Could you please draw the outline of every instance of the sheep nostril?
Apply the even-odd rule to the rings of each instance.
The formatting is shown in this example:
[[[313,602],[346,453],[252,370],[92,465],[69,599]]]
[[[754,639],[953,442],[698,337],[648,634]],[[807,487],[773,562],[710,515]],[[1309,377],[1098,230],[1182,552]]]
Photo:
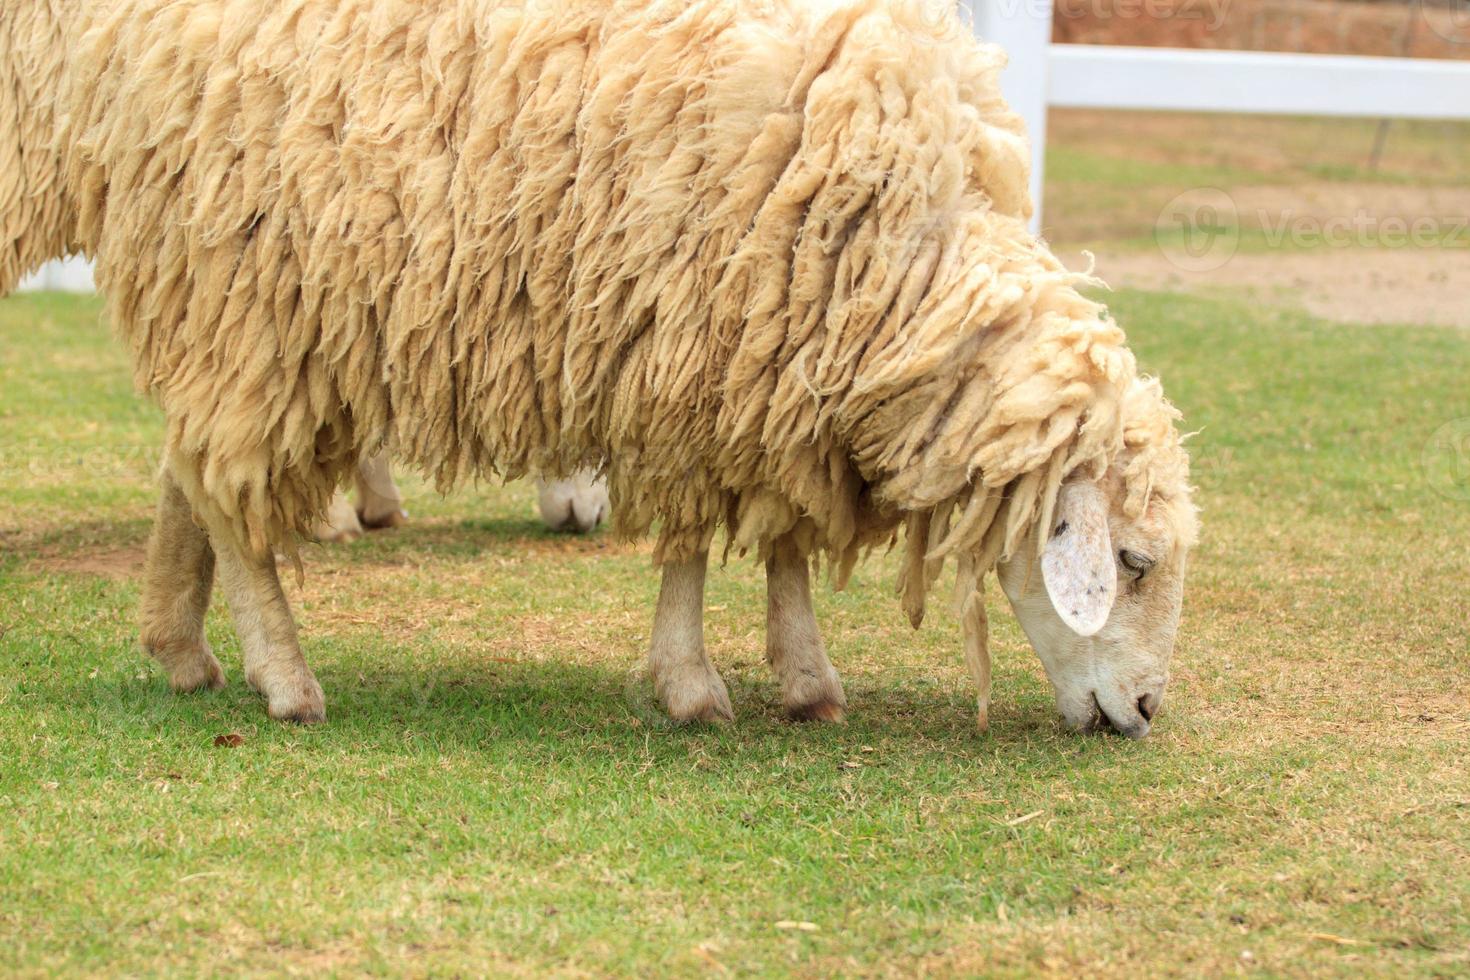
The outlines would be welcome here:
[[[1151,721],[1155,710],[1152,704],[1152,698],[1148,695],[1143,695],[1138,698],[1137,703],[1139,714],[1147,721]]]

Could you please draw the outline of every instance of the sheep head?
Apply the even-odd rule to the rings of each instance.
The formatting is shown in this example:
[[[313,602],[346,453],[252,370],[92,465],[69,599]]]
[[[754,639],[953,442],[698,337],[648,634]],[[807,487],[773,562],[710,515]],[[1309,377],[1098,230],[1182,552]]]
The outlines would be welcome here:
[[[1162,703],[1181,610],[1187,555],[1196,538],[1196,517],[1187,480],[1187,460],[1173,422],[1177,414],[1162,397],[1156,382],[1137,382],[1125,398],[1125,449],[1100,479],[1078,478],[1064,482],[1048,526],[1035,525],[1025,546],[997,566],[1000,584],[1045,668],[1067,727],[1083,733],[1109,728],[1134,739],[1144,737]]]

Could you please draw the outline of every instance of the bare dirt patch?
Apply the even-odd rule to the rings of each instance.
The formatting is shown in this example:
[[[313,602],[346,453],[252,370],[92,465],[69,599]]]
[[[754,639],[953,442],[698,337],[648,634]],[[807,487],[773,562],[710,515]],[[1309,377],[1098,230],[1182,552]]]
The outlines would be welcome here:
[[[1330,249],[1318,251],[1236,255],[1218,269],[1202,272],[1186,272],[1158,250],[1097,256],[1097,273],[1112,287],[1179,291],[1244,290],[1265,301],[1297,305],[1316,316],[1337,322],[1367,324],[1426,324],[1470,329],[1470,249]],[[1072,259],[1082,268],[1086,260],[1079,256]]]
[[[141,543],[124,547],[93,548],[80,551],[50,552],[39,555],[29,563],[32,570],[47,574],[88,575],[114,580],[127,580],[139,574],[146,558],[146,545]]]
[[[1361,224],[1362,234],[1381,236],[1393,234],[1391,222],[1402,226],[1416,221],[1433,222],[1433,232],[1456,247],[1470,246],[1470,187],[1393,184],[1335,181],[1283,186],[1279,185],[1243,186],[1227,190],[1243,227],[1275,228],[1285,220],[1310,231],[1311,223],[1322,224],[1333,221]]]
[[[1137,250],[1099,247],[1096,272],[1113,287],[1184,291],[1243,290],[1261,300],[1296,305],[1327,320],[1364,324],[1411,323],[1470,328],[1470,243],[1470,187],[1338,181],[1238,186],[1226,189],[1227,201],[1211,189],[1197,189],[1201,204],[1213,193],[1234,213],[1222,215],[1258,248],[1264,241],[1271,251],[1239,250],[1216,268],[1200,271],[1184,268],[1160,246]],[[1086,267],[1085,257],[1068,256],[1076,268]],[[1189,192],[1182,199],[1186,213],[1191,208]]]

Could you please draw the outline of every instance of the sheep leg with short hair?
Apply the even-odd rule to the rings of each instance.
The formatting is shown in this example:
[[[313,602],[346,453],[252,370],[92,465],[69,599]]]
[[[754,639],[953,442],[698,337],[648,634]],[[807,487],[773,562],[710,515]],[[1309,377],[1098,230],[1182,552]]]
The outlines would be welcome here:
[[[799,549],[790,534],[774,541],[766,563],[768,596],[767,660],[780,681],[785,710],[792,719],[836,722],[845,718],[846,700],[839,676],[825,653],[812,604],[808,556]]]
[[[172,689],[183,692],[224,687],[224,672],[205,639],[204,622],[213,587],[215,556],[206,533],[194,520],[193,510],[176,479],[166,468],[162,475],[162,491],[145,564],[141,620],[141,642],[146,651],[164,666]]]
[[[649,662],[657,696],[675,721],[733,721],[734,716],[726,687],[709,660],[705,650],[702,621],[704,588],[708,555],[702,551],[692,560],[664,563],[662,582],[655,615]]]
[[[317,521],[312,533],[314,539],[323,543],[350,543],[361,537],[364,532],[358,512],[344,491],[338,490],[335,494],[326,514]]]
[[[268,699],[268,714],[274,719],[309,724],[326,720],[323,691],[306,663],[300,649],[296,625],[278,578],[274,554],[268,550],[260,556],[242,551],[232,537],[217,533],[214,537],[219,560],[221,579],[241,643],[247,683]]]
[[[357,512],[363,526],[369,529],[380,529],[400,526],[406,521],[407,515],[403,507],[402,496],[393,479],[389,457],[386,452],[381,452],[360,460],[356,470]]]

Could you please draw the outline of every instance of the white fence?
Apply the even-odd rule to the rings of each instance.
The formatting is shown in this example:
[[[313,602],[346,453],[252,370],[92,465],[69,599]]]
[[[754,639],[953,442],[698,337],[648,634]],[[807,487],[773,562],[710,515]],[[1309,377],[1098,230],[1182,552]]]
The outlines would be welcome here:
[[[1032,188],[1040,222],[1048,106],[1062,107],[1430,119],[1470,120],[1470,62],[1397,58],[1060,44],[1052,45],[1053,0],[959,0],[979,37],[1001,44],[1011,60],[1001,82],[1007,98],[1026,121],[1033,145]]]
[[[1000,44],[1011,56],[1002,83],[1007,99],[1026,121],[1033,146],[1032,194],[1037,204],[1036,226],[1040,228],[1048,106],[1065,107],[1397,118],[1470,120],[1470,62],[1371,57],[1051,44],[1053,0],[958,0],[960,8],[981,38]],[[77,259],[51,264],[21,285],[23,289],[92,290],[90,267]]]
[[[91,266],[86,260],[77,257],[48,263],[37,272],[23,280],[19,287],[20,291],[36,291],[91,292],[94,288]]]

